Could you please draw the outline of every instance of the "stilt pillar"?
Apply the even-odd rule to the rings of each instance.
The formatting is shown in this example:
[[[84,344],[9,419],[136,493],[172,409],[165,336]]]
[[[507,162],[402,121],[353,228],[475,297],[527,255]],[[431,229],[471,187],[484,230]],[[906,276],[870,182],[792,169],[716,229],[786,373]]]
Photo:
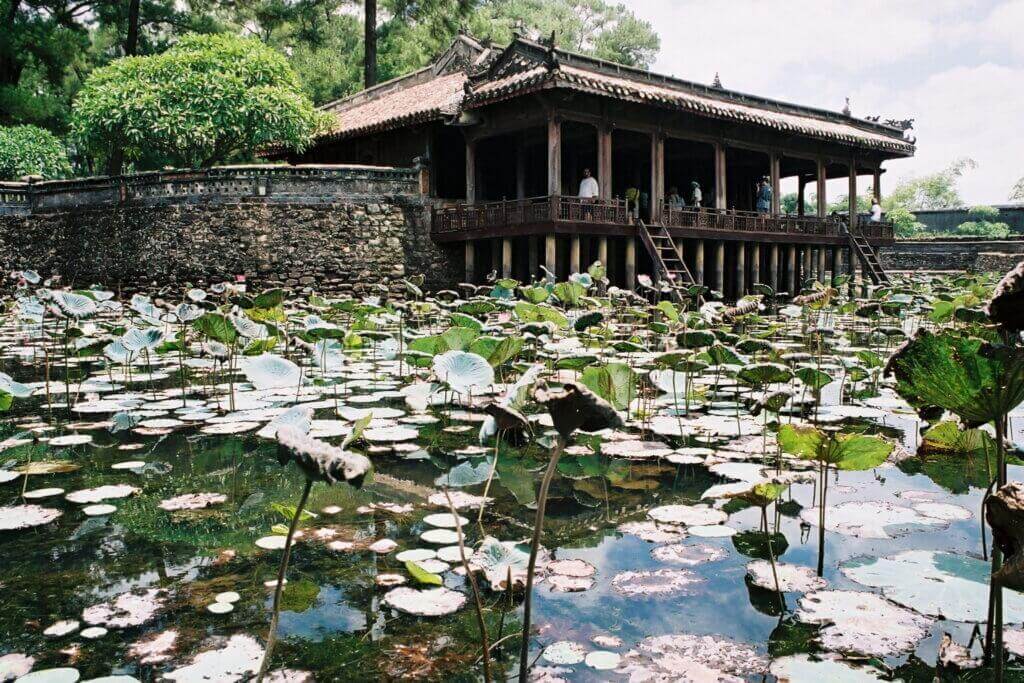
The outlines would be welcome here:
[[[609,266],[608,259],[608,237],[600,237],[598,240],[598,259],[604,267],[607,276]]]
[[[725,243],[722,241],[717,241],[715,248],[715,289],[720,292],[724,292],[725,258]]]
[[[574,235],[571,237],[570,248],[570,263],[569,265],[570,273],[580,273],[581,249],[581,241],[579,235]]]
[[[822,246],[818,248],[818,256],[817,277],[819,282],[824,283],[826,282],[826,247]]]
[[[750,284],[761,284],[760,260],[760,244],[756,242],[751,244],[750,263]]]
[[[703,285],[705,281],[704,252],[704,240],[696,240],[694,259],[695,267],[693,275],[697,284]]]
[[[813,265],[812,258],[812,250],[810,246],[805,246],[803,249],[803,265],[802,276],[797,284],[798,289],[802,287],[804,282],[812,277],[812,269]]]
[[[491,261],[490,267],[491,271],[500,275],[502,266],[502,238],[495,238],[490,241]]]
[[[539,270],[539,254],[538,237],[534,236],[530,236],[527,238],[528,242],[528,258],[529,278],[532,280],[537,277]]]
[[[502,255],[501,274],[503,278],[511,278],[513,265],[512,250],[512,238],[502,238]]]
[[[791,244],[787,247],[788,274],[788,288],[790,296],[796,295],[797,272],[798,265],[797,260],[797,249],[795,245]]]
[[[779,278],[780,263],[779,262],[779,249],[777,244],[772,244],[769,249],[769,258],[768,262],[769,276],[769,284],[775,292],[778,292],[780,283]]]
[[[553,274],[557,274],[557,245],[555,235],[545,235],[545,267]]]
[[[635,289],[636,285],[636,242],[634,238],[627,237],[625,247],[625,287],[630,290]]]
[[[475,277],[475,248],[472,240],[468,240],[464,243],[465,257],[465,272],[464,274],[465,282],[470,283],[474,283]]]
[[[831,272],[832,282],[834,282],[836,278],[840,276],[841,272],[840,266],[841,258],[841,249],[834,247],[831,250]]]
[[[745,266],[746,242],[737,242],[736,252],[735,297],[738,300],[744,296],[746,292],[746,287],[745,274],[746,268]]]

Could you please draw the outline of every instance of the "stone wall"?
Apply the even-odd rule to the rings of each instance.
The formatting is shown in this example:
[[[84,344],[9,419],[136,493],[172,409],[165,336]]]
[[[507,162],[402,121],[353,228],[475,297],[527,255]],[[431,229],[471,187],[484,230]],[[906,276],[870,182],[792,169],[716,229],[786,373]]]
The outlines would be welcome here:
[[[435,244],[430,238],[427,205],[419,193],[416,172],[332,167],[331,177],[320,175],[268,178],[252,172],[217,192],[207,176],[196,182],[178,178],[147,184],[151,191],[118,198],[109,194],[110,188],[97,181],[76,201],[75,190],[50,184],[34,200],[30,209],[0,215],[0,267],[6,271],[33,268],[45,276],[60,272],[65,282],[80,286],[96,283],[131,291],[184,283],[202,285],[243,275],[258,287],[281,285],[324,292],[342,291],[383,282],[401,290],[398,279],[422,272],[430,289],[450,287],[461,279],[462,255],[458,248]]]
[[[883,268],[894,271],[940,271],[1005,272],[1024,259],[1024,238],[1013,238],[1002,240],[980,240],[976,238],[949,238],[942,239],[899,240],[889,247],[879,247],[880,258]]]

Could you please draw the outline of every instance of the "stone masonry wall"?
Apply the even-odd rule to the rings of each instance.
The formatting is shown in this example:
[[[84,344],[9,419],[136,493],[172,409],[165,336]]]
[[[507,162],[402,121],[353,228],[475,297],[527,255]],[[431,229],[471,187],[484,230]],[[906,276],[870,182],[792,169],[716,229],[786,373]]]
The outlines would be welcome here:
[[[131,291],[188,283],[200,286],[245,274],[247,281],[261,288],[278,285],[321,292],[358,291],[382,281],[401,292],[400,278],[422,272],[428,289],[450,288],[461,279],[462,253],[453,246],[435,244],[429,235],[428,206],[417,192],[394,193],[394,182],[383,188],[393,194],[375,194],[373,184],[361,186],[359,194],[318,189],[316,195],[297,196],[294,186],[287,195],[214,197],[184,201],[177,197],[91,206],[65,202],[62,208],[17,215],[0,215],[0,268],[7,272],[31,268],[46,276],[59,272],[65,283],[80,287],[95,283]]]
[[[1004,272],[1009,270],[1024,258],[1024,238],[1015,238],[1000,240],[990,240],[950,238],[944,239],[898,240],[892,246],[879,248],[881,264],[885,269],[896,271],[943,271]]]

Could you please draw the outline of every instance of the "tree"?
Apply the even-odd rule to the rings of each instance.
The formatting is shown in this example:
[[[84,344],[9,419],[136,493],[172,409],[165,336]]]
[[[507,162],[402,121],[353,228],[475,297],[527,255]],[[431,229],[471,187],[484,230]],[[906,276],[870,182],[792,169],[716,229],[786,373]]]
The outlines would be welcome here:
[[[603,0],[492,0],[484,3],[471,17],[469,23],[471,32],[480,37],[486,37],[500,44],[511,42],[513,28],[521,21],[525,29],[535,31],[542,37],[555,32],[557,45],[565,49],[632,66],[647,68],[654,60],[660,47],[660,40],[650,23],[639,19],[622,4],[612,4]]]
[[[989,206],[974,206],[968,212],[969,220],[962,223],[957,227],[956,233],[960,235],[966,235],[997,239],[1006,238],[1010,233],[1010,227],[1004,222],[998,222],[999,209]]]
[[[1024,176],[1016,182],[1011,191],[1009,198],[1012,201],[1024,201]]]
[[[209,166],[275,143],[302,150],[320,126],[326,125],[326,117],[313,109],[285,57],[255,40],[223,35],[186,36],[174,47],[160,55],[122,58],[91,73],[73,105],[73,125],[76,134],[87,147],[100,151],[123,145],[127,158],[140,158],[147,149],[156,150],[178,165],[193,167]]]
[[[899,238],[911,238],[924,236],[926,233],[924,224],[918,221],[913,213],[904,207],[893,207],[886,214],[886,218],[893,223],[895,236]]]
[[[0,127],[0,180],[12,180],[28,175],[40,175],[46,178],[58,178],[68,175],[71,170],[64,146],[59,139],[47,130],[31,125],[23,125],[8,127]]]
[[[968,158],[963,158],[954,162],[943,170],[917,178],[912,178],[900,181],[883,201],[883,208],[888,210],[895,207],[901,207],[911,211],[961,207],[963,203],[957,187],[957,181],[966,171],[976,167],[976,162]]]
[[[798,207],[799,198],[798,193],[792,192],[784,195],[780,198],[780,206],[783,213],[790,214],[799,214]],[[813,194],[809,196],[805,196],[803,204],[804,209],[803,213],[808,216],[815,215],[817,211]]]

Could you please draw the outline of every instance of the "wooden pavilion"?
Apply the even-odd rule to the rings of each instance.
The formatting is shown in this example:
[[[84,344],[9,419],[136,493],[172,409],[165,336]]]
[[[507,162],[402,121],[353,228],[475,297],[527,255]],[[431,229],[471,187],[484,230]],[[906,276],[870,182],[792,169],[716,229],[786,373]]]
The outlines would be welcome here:
[[[848,178],[848,196],[855,202],[860,176],[868,176],[872,193],[879,196],[884,160],[912,156],[915,147],[901,122],[868,120],[730,91],[718,84],[703,85],[568,52],[552,44],[519,37],[501,49],[460,34],[447,51],[431,66],[324,106],[338,121],[303,154],[290,157],[293,163],[346,163],[406,165],[415,158],[427,169],[424,189],[432,199],[431,232],[434,241],[464,243],[466,281],[481,282],[491,270],[526,281],[539,275],[541,264],[562,278],[598,259],[606,264],[612,283],[633,288],[638,272],[683,285],[698,281],[737,299],[757,283],[771,284],[778,291],[796,292],[805,279],[861,270],[866,280],[886,282],[874,248],[893,241],[892,225],[858,216],[854,205],[847,212],[827,214],[826,180]],[[787,215],[780,210],[780,181],[797,178],[798,211]],[[773,190],[770,208],[756,212],[757,183],[765,178]],[[597,197],[578,197],[585,168],[597,180]],[[808,186],[816,192],[816,211],[804,210]],[[699,188],[704,200],[694,207],[693,188]]]

